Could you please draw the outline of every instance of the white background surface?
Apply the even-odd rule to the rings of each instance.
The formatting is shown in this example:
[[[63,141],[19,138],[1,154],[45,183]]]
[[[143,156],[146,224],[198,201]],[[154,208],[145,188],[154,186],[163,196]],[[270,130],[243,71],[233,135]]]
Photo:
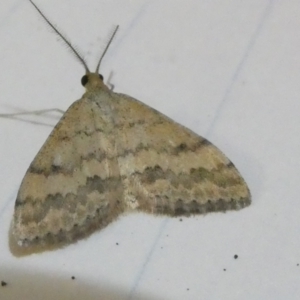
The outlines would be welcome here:
[[[300,37],[300,1],[255,0],[251,1],[147,0],[102,1],[96,0],[35,0],[41,9],[85,55],[92,70],[112,29],[119,23],[120,29],[103,62],[101,72],[107,78],[111,72],[115,90],[132,96],[155,108],[207,138],[221,149],[236,165],[249,185],[253,199],[252,206],[237,212],[219,213],[180,219],[159,217],[143,214],[134,214],[123,216],[109,226],[84,240],[60,250],[15,259],[9,251],[7,234],[13,213],[15,197],[20,183],[28,166],[58,119],[38,118],[49,127],[15,120],[0,119],[0,149],[1,157],[0,180],[0,278],[9,284],[0,288],[0,299],[139,299],[144,300],[197,299],[291,299],[300,299],[300,241],[299,231],[300,201],[299,168],[300,146],[299,129],[300,123]],[[79,82],[84,70],[42,20],[27,0],[2,0],[0,4],[0,109],[2,113],[57,107],[65,110],[74,101],[80,98],[84,90]]]

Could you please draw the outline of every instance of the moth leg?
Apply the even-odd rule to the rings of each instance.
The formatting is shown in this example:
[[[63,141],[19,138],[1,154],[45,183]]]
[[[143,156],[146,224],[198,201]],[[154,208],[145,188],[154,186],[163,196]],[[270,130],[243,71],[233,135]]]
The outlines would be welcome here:
[[[60,109],[56,108],[51,108],[53,109],[47,109],[32,111],[24,112],[14,113],[4,114],[0,114],[0,117],[3,118],[13,118],[17,116],[26,115],[40,115],[45,114],[51,112],[57,112],[63,114],[64,114],[64,111]]]
[[[113,71],[111,71],[107,80],[107,83],[106,83],[109,87],[111,92],[112,91],[113,91],[115,87],[115,85],[111,83],[111,80],[113,75]]]
[[[0,114],[0,118],[3,118],[12,119],[28,123],[31,123],[37,125],[41,125],[46,126],[53,127],[53,124],[49,124],[31,120],[25,119],[27,118],[22,118],[22,116],[29,116],[31,115],[36,116],[40,116],[44,114],[44,115],[51,112],[56,112],[63,115],[65,111],[55,108],[51,109],[46,109],[34,111],[23,112],[6,114]],[[47,116],[53,118],[55,117],[53,116]],[[57,118],[60,119],[60,118],[61,117]]]

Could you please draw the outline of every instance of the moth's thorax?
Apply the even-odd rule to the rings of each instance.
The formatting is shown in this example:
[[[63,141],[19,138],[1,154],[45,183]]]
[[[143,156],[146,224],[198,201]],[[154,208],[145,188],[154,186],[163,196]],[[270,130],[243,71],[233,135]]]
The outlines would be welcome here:
[[[95,73],[87,73],[86,75],[88,80],[84,87],[85,87],[86,91],[87,92],[91,92],[98,89],[102,89],[108,91],[109,89],[104,83],[102,79],[100,78],[99,74]]]

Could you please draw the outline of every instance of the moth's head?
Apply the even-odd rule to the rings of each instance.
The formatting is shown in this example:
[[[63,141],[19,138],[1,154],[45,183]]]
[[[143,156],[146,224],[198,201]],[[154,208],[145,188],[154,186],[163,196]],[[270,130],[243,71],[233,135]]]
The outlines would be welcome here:
[[[103,81],[104,79],[102,75],[97,73],[87,72],[81,79],[81,84],[85,87],[86,91],[90,91],[99,88],[108,90],[108,88],[104,83]]]
[[[103,88],[108,90],[107,86],[103,82],[103,77],[99,72],[101,62],[111,43],[119,27],[118,24],[112,33],[110,38],[103,52],[100,57],[100,58],[96,67],[96,72],[90,72],[87,64],[84,59],[79,53],[76,47],[72,46],[71,42],[67,40],[67,38],[63,36],[60,32],[48,19],[36,5],[32,0],[29,0],[34,7],[46,22],[63,41],[71,51],[71,52],[78,60],[83,66],[85,68],[86,74],[82,77],[81,82],[88,92],[89,91],[99,88]]]

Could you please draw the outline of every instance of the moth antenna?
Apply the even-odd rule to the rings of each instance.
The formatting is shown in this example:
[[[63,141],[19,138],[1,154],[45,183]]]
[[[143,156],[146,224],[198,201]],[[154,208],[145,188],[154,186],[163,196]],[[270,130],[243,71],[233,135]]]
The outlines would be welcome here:
[[[117,25],[110,38],[102,54],[96,67],[96,68],[95,72],[98,73],[99,73],[100,66],[101,62],[109,47],[115,35],[116,34],[119,27],[119,25]]]
[[[79,54],[78,52],[72,45],[58,30],[48,19],[44,14],[37,6],[32,0],[29,0],[34,7],[42,17],[52,29],[66,44],[75,56],[82,64],[84,67],[86,71],[86,73],[88,73],[90,72],[85,61],[84,60]],[[107,50],[106,48],[105,52]]]

